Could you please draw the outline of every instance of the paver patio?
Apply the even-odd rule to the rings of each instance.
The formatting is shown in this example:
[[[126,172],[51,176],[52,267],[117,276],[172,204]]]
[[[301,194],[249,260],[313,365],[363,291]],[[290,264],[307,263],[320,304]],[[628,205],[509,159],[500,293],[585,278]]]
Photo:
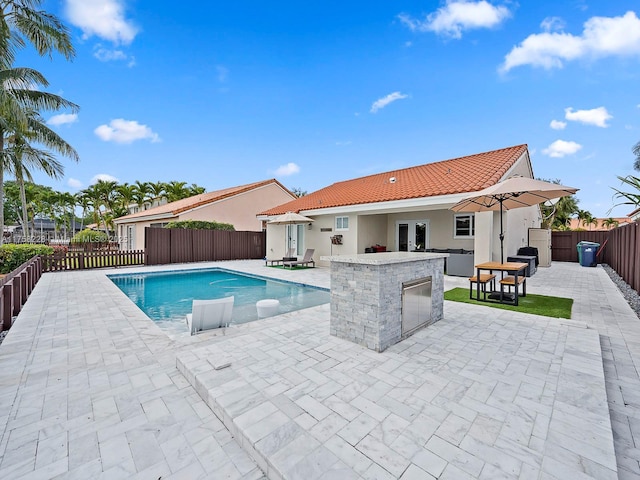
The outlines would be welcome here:
[[[571,322],[445,301],[445,319],[379,354],[328,335],[329,306],[322,306],[203,335],[170,340],[99,271],[44,274],[0,350],[0,478],[264,478],[431,478],[603,478],[640,478],[635,440],[639,429],[640,383],[636,368],[640,352],[638,319],[602,269],[557,263],[529,278],[529,292],[573,297],[575,301]],[[229,268],[328,286],[328,270],[320,268],[295,273],[266,268],[262,262],[219,262]],[[464,286],[467,280],[447,277],[447,287]],[[213,370],[219,359],[230,359],[231,367]]]

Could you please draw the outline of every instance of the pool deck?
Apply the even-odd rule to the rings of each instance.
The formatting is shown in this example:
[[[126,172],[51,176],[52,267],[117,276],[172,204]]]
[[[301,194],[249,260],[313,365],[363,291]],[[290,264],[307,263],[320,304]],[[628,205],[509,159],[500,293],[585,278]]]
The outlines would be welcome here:
[[[640,322],[603,269],[556,262],[528,279],[527,292],[575,298],[572,320],[562,320],[445,301],[445,318],[380,354],[328,335],[329,305],[320,306],[193,337],[169,338],[106,278],[106,270],[44,274],[0,348],[0,478],[89,478],[370,479],[640,479],[640,376]],[[260,260],[215,263],[214,265],[329,288],[328,268],[292,271],[268,268]],[[445,277],[446,287],[469,286],[465,278]],[[229,360],[232,366],[215,371],[216,364]],[[115,269],[119,274],[139,268]]]

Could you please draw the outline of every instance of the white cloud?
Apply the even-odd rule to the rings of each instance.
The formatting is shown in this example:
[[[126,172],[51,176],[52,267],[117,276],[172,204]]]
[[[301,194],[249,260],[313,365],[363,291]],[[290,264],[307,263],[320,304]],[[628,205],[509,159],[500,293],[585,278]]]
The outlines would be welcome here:
[[[574,154],[582,148],[582,145],[572,141],[557,140],[554,142],[541,152],[553,158],[561,158],[570,155]]]
[[[347,146],[352,144],[352,141],[348,140],[350,141],[338,141],[336,142],[336,146]]]
[[[565,118],[568,120],[596,126],[603,128],[607,128],[609,126],[606,122],[614,117],[609,114],[605,107],[600,107],[589,110],[581,110],[573,111],[573,108],[570,107],[565,109]]]
[[[296,164],[291,162],[284,165],[279,166],[276,170],[275,173],[276,176],[288,176],[299,173],[300,169],[300,167]]]
[[[560,121],[556,120],[552,120],[550,123],[550,127],[555,130],[562,130],[566,127],[567,123],[565,122]]]
[[[59,114],[51,117],[47,122],[48,125],[58,126],[66,124],[71,124],[77,122],[78,118],[78,114]]]
[[[513,68],[524,65],[530,65],[546,69],[561,68],[565,62],[585,58],[598,58],[610,56],[640,56],[640,20],[633,11],[629,11],[624,16],[616,17],[593,17],[585,22],[583,33],[579,36],[561,32],[547,32],[529,35],[520,45],[515,47],[505,56],[505,60],[499,70],[504,73]]]
[[[403,99],[408,98],[408,95],[398,92],[394,92],[386,96],[375,101],[372,105],[370,111],[371,113],[375,113],[388,105],[393,102]]]
[[[69,187],[77,189],[82,188],[83,185],[81,181],[74,178],[69,178],[67,182],[67,184]]]
[[[132,121],[121,119],[114,119],[107,125],[102,125],[96,128],[94,132],[98,137],[105,141],[112,141],[116,143],[128,144],[138,140],[147,139],[154,143],[160,141],[158,134],[152,131],[148,126],[140,124],[136,121]]]
[[[71,23],[81,29],[85,39],[94,36],[110,41],[116,44],[131,44],[139,30],[130,20],[125,18],[125,0],[66,0],[65,12]]]
[[[102,173],[96,175],[91,179],[90,184],[92,185],[98,182],[99,181],[111,182],[111,181],[115,182],[119,182],[119,180],[115,177],[109,174],[107,174]]]
[[[405,14],[398,15],[399,20],[413,31],[429,31],[454,38],[461,38],[463,30],[495,27],[512,15],[506,7],[494,5],[485,0],[478,1],[456,0],[447,0],[446,5],[435,12],[430,14],[423,20],[416,20]]]
[[[225,67],[221,65],[217,65],[216,68],[219,83],[225,83],[227,80],[229,72],[229,70]]]
[[[542,21],[540,26],[543,30],[547,32],[556,31],[562,31],[565,27],[565,22],[561,18],[557,17],[547,17]]]
[[[135,65],[135,57],[129,55],[123,51],[119,49],[115,49],[105,48],[102,44],[98,44],[94,46],[93,52],[93,56],[102,62],[117,61],[127,61],[127,66],[131,67]]]

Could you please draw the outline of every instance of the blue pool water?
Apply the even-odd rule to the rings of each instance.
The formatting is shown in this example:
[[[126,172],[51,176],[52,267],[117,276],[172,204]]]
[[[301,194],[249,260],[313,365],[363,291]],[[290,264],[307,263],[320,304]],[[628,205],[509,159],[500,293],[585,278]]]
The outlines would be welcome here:
[[[280,314],[322,304],[329,302],[330,293],[326,290],[297,284],[246,275],[221,269],[200,269],[192,270],[109,275],[110,279],[143,311],[162,328],[173,334],[187,333],[185,318],[186,314],[191,312],[193,299],[212,299],[230,296],[235,296],[232,320],[232,325],[258,320],[256,302],[262,299],[278,299],[280,303]]]

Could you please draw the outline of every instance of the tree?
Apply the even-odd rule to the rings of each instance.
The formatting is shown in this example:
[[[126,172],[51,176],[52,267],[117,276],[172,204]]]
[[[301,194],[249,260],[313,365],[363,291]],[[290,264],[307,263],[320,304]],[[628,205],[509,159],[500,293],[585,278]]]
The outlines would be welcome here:
[[[540,204],[543,219],[542,222],[542,228],[548,228],[556,230],[566,230],[573,215],[577,214],[579,200],[573,195],[562,197],[553,203],[547,202]],[[560,179],[550,180],[540,179],[552,183],[561,184]]]
[[[156,182],[149,182],[149,195],[148,200],[149,198],[152,208],[154,205],[156,201],[158,206],[163,198],[165,198],[165,183],[160,181]]]
[[[7,121],[16,124],[27,125],[27,119],[22,110],[27,107],[37,110],[56,110],[67,107],[77,110],[77,106],[55,95],[32,90],[33,86],[48,86],[45,78],[35,70],[23,68],[13,68],[16,50],[24,48],[28,44],[32,45],[40,56],[51,56],[55,52],[61,53],[68,61],[75,55],[68,29],[53,15],[38,9],[44,0],[3,0],[0,4],[0,211],[0,244],[3,244],[4,220],[4,191],[3,187],[5,162],[4,149],[4,137]]]
[[[147,182],[135,181],[133,187],[134,185],[134,198],[139,208],[142,208],[150,194],[151,193],[149,183]]]
[[[7,122],[7,131],[8,135],[6,139],[8,148],[5,152],[7,164],[5,168],[9,168],[13,173],[20,187],[22,202],[24,236],[29,237],[27,207],[25,187],[25,179],[32,181],[31,172],[32,167],[43,171],[52,178],[61,178],[64,170],[62,164],[56,160],[50,151],[36,148],[31,143],[36,143],[76,161],[79,159],[77,152],[55,132],[47,126],[38,112],[26,108],[27,123],[24,129],[21,125],[11,125],[10,121]]]
[[[164,184],[164,192],[168,202],[173,202],[191,196],[188,188],[186,182],[171,181]]]
[[[37,112],[44,110],[58,110],[67,107],[77,112],[78,106],[71,102],[59,96],[34,89],[34,86],[47,86],[48,82],[40,73],[34,70],[25,68],[13,68],[0,71],[0,160],[2,164],[0,170],[0,213],[3,213],[4,192],[2,187],[4,180],[4,172],[12,160],[11,153],[5,151],[5,143],[10,136],[20,132],[24,134],[28,132],[35,137],[37,141],[43,141],[47,136],[42,127],[52,133],[38,118]],[[0,232],[4,230],[4,216],[0,214]],[[0,245],[3,239],[0,235]]]
[[[640,206],[640,178],[632,175],[624,177],[619,176],[617,177],[621,182],[634,190],[630,192],[626,192],[612,187],[614,191],[614,198],[624,200],[613,206],[626,205],[630,205],[636,208]]]
[[[634,168],[636,171],[640,171],[640,142],[638,142],[633,148],[632,150],[635,156],[636,156],[634,164]]]
[[[608,219],[603,220],[603,226],[609,229],[615,228],[619,226],[619,222],[615,219],[611,217],[607,218]]]
[[[305,191],[300,188],[297,187],[290,190],[296,197],[302,197],[306,195],[307,195],[307,191]]]
[[[16,50],[24,48],[27,43],[31,44],[40,56],[51,56],[56,51],[68,60],[72,59],[75,55],[69,31],[60,21],[57,17],[44,11],[38,9],[42,4],[44,0],[3,0],[0,4],[0,61],[5,69],[14,63]]]
[[[202,194],[206,192],[206,189],[194,183],[193,182],[189,188],[188,186],[189,194],[188,196],[193,196]]]

